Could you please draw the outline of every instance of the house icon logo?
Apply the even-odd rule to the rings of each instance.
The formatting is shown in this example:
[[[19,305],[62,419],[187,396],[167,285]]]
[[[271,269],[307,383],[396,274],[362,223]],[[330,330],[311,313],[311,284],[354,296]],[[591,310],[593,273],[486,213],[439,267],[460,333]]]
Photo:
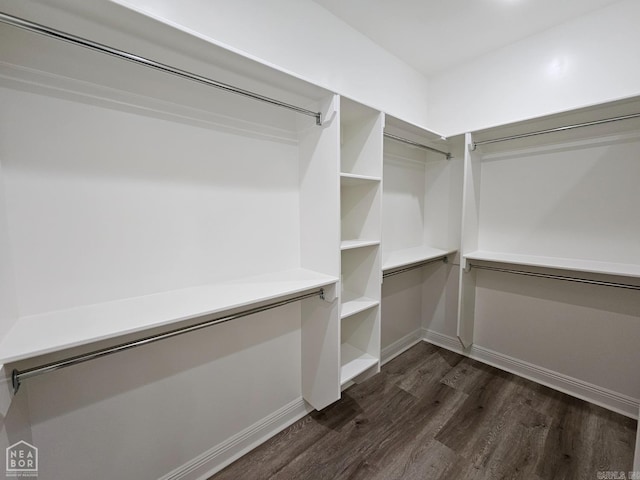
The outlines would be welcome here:
[[[24,441],[20,441],[6,448],[6,477],[36,477],[38,470],[38,449],[34,446]]]

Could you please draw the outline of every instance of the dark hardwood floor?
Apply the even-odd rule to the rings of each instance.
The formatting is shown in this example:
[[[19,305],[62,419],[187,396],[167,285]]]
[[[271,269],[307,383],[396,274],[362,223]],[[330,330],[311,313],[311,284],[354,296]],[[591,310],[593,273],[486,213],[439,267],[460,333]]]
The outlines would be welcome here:
[[[628,472],[632,469],[636,421],[521,378],[429,344],[420,343],[384,366],[380,374],[343,392],[342,399],[320,412],[313,412],[215,475],[211,480],[268,479],[360,479],[375,480],[450,479],[471,480],[488,479],[575,480],[598,479],[598,472]]]

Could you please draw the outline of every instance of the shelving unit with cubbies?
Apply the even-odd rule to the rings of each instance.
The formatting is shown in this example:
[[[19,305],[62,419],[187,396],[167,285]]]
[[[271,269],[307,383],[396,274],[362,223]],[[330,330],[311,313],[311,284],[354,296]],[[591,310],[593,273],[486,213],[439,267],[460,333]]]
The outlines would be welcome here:
[[[363,379],[378,372],[380,367],[380,326],[381,270],[381,209],[382,187],[382,142],[384,115],[379,112],[341,97],[340,115],[341,147],[340,159],[341,271],[340,316],[341,320],[341,370],[340,381],[343,386],[353,380]]]

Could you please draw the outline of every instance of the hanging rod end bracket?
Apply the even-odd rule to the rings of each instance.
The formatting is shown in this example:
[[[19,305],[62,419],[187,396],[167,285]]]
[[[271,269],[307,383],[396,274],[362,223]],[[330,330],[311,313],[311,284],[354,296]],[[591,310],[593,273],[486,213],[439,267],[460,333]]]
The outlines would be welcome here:
[[[446,160],[450,160],[454,158],[454,156],[449,152],[447,152],[446,155]]]
[[[16,395],[19,389],[21,384],[19,376],[20,372],[16,369],[13,369],[11,377],[12,379],[13,392],[15,396]]]
[[[322,114],[321,112],[317,112],[315,116],[317,126],[321,126],[322,124]]]

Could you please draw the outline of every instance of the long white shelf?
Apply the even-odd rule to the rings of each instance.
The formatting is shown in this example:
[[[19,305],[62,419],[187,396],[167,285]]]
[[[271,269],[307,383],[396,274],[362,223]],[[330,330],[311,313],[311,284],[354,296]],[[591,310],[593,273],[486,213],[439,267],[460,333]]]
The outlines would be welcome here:
[[[478,250],[464,255],[465,260],[474,260],[490,262],[504,263],[527,266],[551,268],[572,271],[630,277],[640,277],[640,265],[636,264],[629,264],[606,262],[583,259],[526,255]]]
[[[425,261],[441,258],[456,252],[456,250],[443,250],[424,245],[422,246],[393,251],[386,253],[383,252],[383,259],[382,270],[385,271],[394,269]]]
[[[371,355],[362,351],[348,343],[343,343],[341,346],[341,368],[340,383],[343,385],[377,364],[379,360]]]
[[[379,245],[381,241],[377,240],[357,239],[355,240],[343,240],[340,245],[341,250],[346,250],[363,247]]]
[[[379,305],[380,302],[372,298],[358,295],[352,292],[345,291],[342,295],[341,314],[341,318],[346,318],[355,314],[376,306]]]
[[[0,365],[120,336],[227,311],[296,294],[338,282],[338,278],[303,269],[293,269],[280,272],[238,279],[228,282],[198,286],[115,301],[79,307],[19,318],[17,322],[0,342]]]

